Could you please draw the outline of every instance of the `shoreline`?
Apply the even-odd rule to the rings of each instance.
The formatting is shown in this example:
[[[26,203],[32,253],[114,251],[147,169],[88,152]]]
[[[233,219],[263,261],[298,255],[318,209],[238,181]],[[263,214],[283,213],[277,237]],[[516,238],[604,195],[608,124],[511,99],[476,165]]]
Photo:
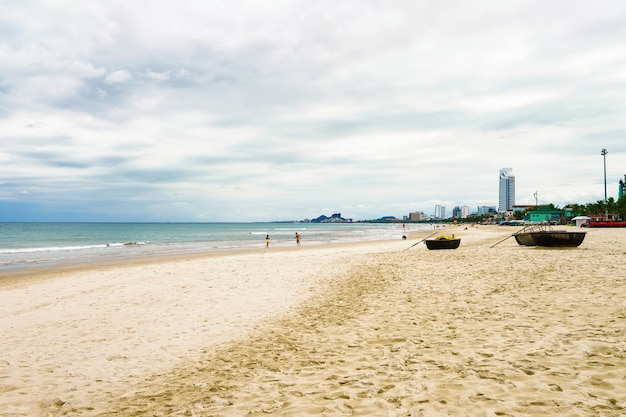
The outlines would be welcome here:
[[[123,224],[79,223],[73,224],[43,223],[38,226],[19,223],[13,226],[1,228],[0,270],[15,270],[34,267],[142,257],[155,257],[180,254],[255,249],[265,246],[265,235],[269,232],[272,236],[272,247],[290,247],[294,241],[294,230],[305,234],[302,241],[309,245],[362,241],[373,241],[400,238],[402,229],[388,224],[355,225],[331,224],[299,228],[287,227],[273,227],[267,223],[235,223],[191,225],[184,223],[144,224]]]
[[[141,254],[134,256],[86,261],[81,261],[44,265],[23,266],[16,268],[0,269],[0,285],[4,281],[12,278],[55,275],[61,272],[84,271],[103,268],[117,268],[145,264],[166,263],[175,261],[190,260],[236,255],[265,253],[270,252],[279,252],[302,251],[318,249],[327,249],[354,246],[373,246],[388,242],[397,242],[398,240],[385,239],[387,240],[372,240],[353,242],[319,243],[308,245],[304,244],[300,247],[294,246],[278,246],[267,248],[262,247],[254,248],[239,248],[204,251],[193,251],[156,255],[145,255]],[[410,242],[413,236],[419,236],[428,232],[416,231],[407,234],[409,238],[403,242]]]
[[[454,231],[464,241],[455,251],[428,251],[424,245],[410,246],[429,234],[405,240],[286,248],[151,261],[139,260],[134,264],[102,265],[0,281],[0,296],[12,302],[0,307],[0,328],[5,348],[0,364],[0,416],[35,415],[81,417],[132,415],[356,415],[547,415],[619,415],[626,411],[626,385],[619,371],[626,366],[623,336],[626,332],[626,273],[615,257],[626,256],[626,231],[594,230],[579,248],[564,250],[519,247],[512,238],[493,249],[489,248],[515,231],[496,226]]]
[[[207,251],[191,251],[162,254],[140,254],[117,258],[70,262],[42,265],[23,266],[12,268],[0,269],[0,284],[10,278],[26,278],[36,276],[56,275],[60,272],[83,271],[101,268],[112,268],[130,266],[145,263],[156,263],[205,258],[235,255],[286,251],[296,251],[316,249],[349,247],[354,245],[371,246],[379,245],[386,242],[398,242],[400,239],[384,239],[382,240],[371,240],[325,243],[303,244],[299,247],[282,245],[278,246],[272,246],[268,249],[261,245],[255,248],[240,248],[218,249]],[[421,239],[433,233],[433,230],[406,230],[407,239],[401,241],[411,244],[413,239]],[[449,225],[449,227],[435,229],[436,232],[444,232],[448,230],[462,230]],[[480,226],[485,229],[496,226]]]

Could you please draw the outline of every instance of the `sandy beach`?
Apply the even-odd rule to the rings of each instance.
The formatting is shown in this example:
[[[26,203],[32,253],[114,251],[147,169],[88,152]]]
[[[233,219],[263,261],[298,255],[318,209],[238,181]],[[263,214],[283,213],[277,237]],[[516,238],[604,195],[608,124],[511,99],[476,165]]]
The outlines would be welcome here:
[[[448,230],[463,239],[459,249],[452,251],[428,251],[423,243],[411,247],[429,233],[411,234],[407,240],[200,255],[45,269],[36,272],[4,271],[0,274],[0,417],[31,416],[459,416],[626,416],[626,229],[591,229],[579,248],[557,249],[518,246],[510,236],[517,228],[481,226]]]

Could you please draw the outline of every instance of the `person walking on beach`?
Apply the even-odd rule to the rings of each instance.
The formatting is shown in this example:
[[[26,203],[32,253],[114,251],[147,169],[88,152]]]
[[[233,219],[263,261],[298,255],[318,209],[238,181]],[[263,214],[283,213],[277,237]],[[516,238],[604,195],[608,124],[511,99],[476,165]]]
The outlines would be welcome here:
[[[270,243],[270,237],[268,233],[266,236],[266,248],[268,248]]]
[[[295,238],[297,246],[300,246],[301,245],[300,238],[301,238],[298,232],[295,233]]]

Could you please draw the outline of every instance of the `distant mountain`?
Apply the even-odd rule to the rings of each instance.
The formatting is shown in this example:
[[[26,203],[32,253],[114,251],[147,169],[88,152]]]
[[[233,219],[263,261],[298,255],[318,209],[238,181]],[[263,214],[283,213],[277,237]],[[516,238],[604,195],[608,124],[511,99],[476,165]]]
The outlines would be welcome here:
[[[352,219],[345,219],[341,217],[341,213],[336,213],[329,217],[322,215],[317,218],[311,220],[311,223],[345,223],[352,222]]]

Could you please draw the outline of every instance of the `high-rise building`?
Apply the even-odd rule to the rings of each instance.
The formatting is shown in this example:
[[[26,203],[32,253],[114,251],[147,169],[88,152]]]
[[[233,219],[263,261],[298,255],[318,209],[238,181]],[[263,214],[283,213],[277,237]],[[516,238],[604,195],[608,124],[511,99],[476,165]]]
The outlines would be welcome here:
[[[498,212],[504,212],[512,209],[512,208],[515,203],[515,176],[513,175],[512,168],[503,168],[500,170],[499,181],[499,199]]]
[[[461,209],[461,218],[466,218],[470,215],[470,211],[468,206],[462,206]]]
[[[477,209],[477,214],[478,216],[483,215],[490,213],[496,213],[496,207],[494,206],[478,206]]]
[[[434,216],[436,219],[445,219],[445,213],[446,209],[445,206],[440,205],[436,205],[435,207],[435,211]]]

